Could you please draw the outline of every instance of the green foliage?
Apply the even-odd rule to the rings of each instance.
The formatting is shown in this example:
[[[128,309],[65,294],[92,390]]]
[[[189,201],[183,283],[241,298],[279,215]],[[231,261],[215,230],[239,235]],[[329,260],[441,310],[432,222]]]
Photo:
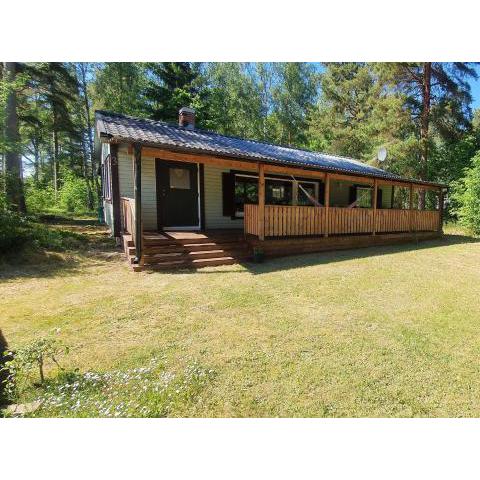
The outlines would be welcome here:
[[[467,169],[465,173],[465,177],[459,181],[455,183],[454,190],[452,197],[458,206],[456,212],[461,224],[475,234],[480,236],[480,150],[473,159],[471,168]]]
[[[84,213],[88,211],[88,189],[85,180],[69,172],[65,172],[63,178],[63,184],[59,193],[59,204],[60,208],[69,213]]]
[[[296,146],[305,146],[307,142],[306,129],[307,131],[307,118],[316,100],[318,79],[314,69],[311,64],[296,62],[294,63],[280,63],[275,65],[275,70],[277,77],[277,81],[272,91],[274,127],[276,130],[275,138],[278,143]]]
[[[53,187],[51,185],[43,186],[29,179],[25,183],[25,193],[26,197],[27,211],[31,213],[43,213],[49,211],[55,204],[55,195]]]
[[[85,242],[85,238],[80,234],[65,230],[52,228],[47,225],[30,220],[27,224],[26,235],[27,241],[25,242],[31,249],[44,249],[54,251],[64,251],[81,248]]]
[[[55,338],[39,338],[13,351],[8,351],[4,353],[6,360],[3,368],[7,373],[7,377],[5,383],[7,394],[12,400],[16,398],[35,383],[35,379],[39,380],[42,385],[45,380],[45,368],[53,364],[61,368],[57,360],[60,354],[68,354],[68,348],[62,344]]]
[[[102,373],[96,372],[74,373],[68,372],[62,373],[53,381],[48,384],[37,400],[41,405],[40,409],[33,414],[36,416],[87,417],[164,417],[173,415],[196,401],[199,395],[214,377],[214,371],[203,367],[194,361],[178,374],[167,371],[160,359],[154,358],[144,367]]]
[[[147,84],[145,88],[145,99],[151,118],[174,123],[178,122],[178,113],[180,108],[186,106],[193,106],[196,102],[199,92],[197,79],[199,74],[198,67],[190,62],[165,62],[155,63],[151,62],[146,64],[146,68]]]
[[[204,87],[208,90],[202,104],[204,112],[203,127],[225,134],[255,139],[262,139],[262,124],[260,95],[256,88],[254,80],[248,73],[248,64],[228,62],[230,63],[212,63],[207,66],[204,72]]]
[[[135,116],[140,116],[145,115],[147,109],[144,95],[147,84],[145,73],[144,65],[140,63],[128,62],[113,62],[104,64],[98,69],[92,90],[95,109],[103,109]]]
[[[47,225],[38,222],[35,217],[22,215],[7,208],[7,205],[3,193],[0,197],[0,254],[5,255],[13,251],[18,252],[27,247],[34,250],[45,249],[56,251],[63,251],[81,247],[85,240],[82,235],[66,230],[52,228]],[[42,190],[34,190],[36,196],[44,199],[41,194]]]
[[[416,157],[414,142],[408,142],[408,146],[402,143],[412,135],[408,111],[403,108],[404,99],[401,95],[388,92],[368,64],[356,63],[332,63],[326,65],[326,69],[321,78],[321,95],[316,109],[312,111],[309,121],[309,140],[312,148],[331,153],[369,161],[375,158],[376,151],[381,146],[387,147],[390,155],[397,162],[404,162],[408,158]]]
[[[429,167],[430,170],[429,174],[431,178],[435,178],[446,183],[451,183],[456,181],[463,177],[466,168],[470,168],[472,160],[480,146],[480,136],[474,131],[466,134],[462,137],[454,141],[439,142],[433,150],[431,155]]]
[[[66,170],[62,174],[63,179],[62,184],[58,192],[57,201],[55,198],[55,192],[51,185],[43,185],[30,179],[26,183],[26,199],[28,211],[31,213],[38,214],[54,212],[72,214],[84,214],[89,212],[89,191],[87,183],[84,178],[78,176]]]
[[[22,248],[29,239],[28,230],[28,223],[25,217],[16,212],[8,209],[4,194],[0,193],[0,252],[5,253],[15,249]]]
[[[204,127],[224,134],[303,147],[306,143],[306,124],[309,111],[313,106],[317,95],[318,77],[313,66],[306,63],[230,63],[209,63],[203,68],[201,77],[198,81],[202,83],[202,87],[193,106],[200,109],[199,119]]]

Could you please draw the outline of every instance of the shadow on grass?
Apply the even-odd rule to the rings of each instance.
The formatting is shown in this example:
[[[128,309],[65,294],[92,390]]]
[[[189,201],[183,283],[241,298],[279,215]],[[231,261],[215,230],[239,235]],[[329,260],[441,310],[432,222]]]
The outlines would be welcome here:
[[[80,218],[70,217],[65,216],[56,214],[41,214],[38,218],[40,222],[51,225],[81,226],[101,226],[97,219],[92,216],[88,216],[84,218]]]
[[[404,252],[416,251],[455,245],[475,243],[480,243],[480,238],[463,235],[451,235],[447,234],[441,238],[414,242],[380,246],[372,246],[353,249],[335,250],[311,253],[293,254],[288,256],[272,258],[266,258],[264,263],[240,262],[240,265],[246,269],[243,271],[233,269],[211,270],[206,270],[202,269],[196,270],[191,269],[173,270],[167,272],[172,273],[185,274],[190,273],[203,274],[236,273],[247,273],[258,275],[279,271],[345,261],[356,259],[388,255]]]
[[[263,264],[251,264],[245,265],[249,272],[256,274],[261,274],[284,270],[332,263],[364,258],[388,255],[405,252],[411,252],[424,250],[441,247],[473,243],[480,243],[480,239],[461,235],[447,235],[438,239],[409,243],[379,246],[372,246],[354,249],[336,250],[313,253],[300,254],[291,256],[272,259],[267,259]]]
[[[49,245],[44,249],[33,244],[29,244],[17,251],[0,254],[0,281],[18,278],[36,278],[62,276],[81,273],[91,265],[97,265],[121,258],[121,250],[115,246],[115,242],[109,235],[106,228],[90,221],[80,224],[71,224],[72,220],[64,218],[65,224],[54,224],[48,223],[48,228],[59,232],[51,238],[55,243],[50,243],[50,237],[42,241]]]

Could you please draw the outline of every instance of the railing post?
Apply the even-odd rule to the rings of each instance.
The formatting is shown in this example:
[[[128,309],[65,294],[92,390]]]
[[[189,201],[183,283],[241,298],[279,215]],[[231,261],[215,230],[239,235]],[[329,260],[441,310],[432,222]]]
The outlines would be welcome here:
[[[258,165],[258,234],[259,240],[264,240],[265,236],[265,187],[264,166],[261,162]]]
[[[141,262],[142,254],[142,239],[143,235],[142,228],[142,219],[141,196],[141,152],[142,148],[140,144],[135,144],[133,149],[134,153],[134,190],[135,212],[135,245],[136,255],[133,263],[139,264]]]
[[[378,185],[376,177],[374,180],[373,199],[373,222],[372,235],[376,236],[376,223],[377,207],[378,189]]]
[[[325,215],[325,232],[324,236],[328,238],[329,232],[329,214],[330,192],[330,174],[326,172],[325,179],[325,191],[324,195]]]
[[[409,214],[410,218],[409,227],[410,232],[413,232],[414,228],[414,221],[413,202],[413,185],[414,184],[410,183],[409,198]]]
[[[292,205],[294,206],[298,205],[298,183],[295,179],[292,183]]]

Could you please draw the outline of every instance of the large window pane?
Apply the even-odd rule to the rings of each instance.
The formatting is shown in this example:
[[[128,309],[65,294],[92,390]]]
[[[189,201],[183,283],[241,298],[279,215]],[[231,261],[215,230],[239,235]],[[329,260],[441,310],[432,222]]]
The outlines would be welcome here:
[[[370,188],[357,187],[356,190],[356,207],[361,208],[372,208],[372,189]]]
[[[258,204],[258,181],[256,178],[244,177],[236,175],[235,180],[235,210],[236,214],[240,216],[243,215],[244,207],[245,203]]]
[[[298,191],[298,198],[297,203],[301,206],[308,206],[315,205],[315,203],[311,201],[309,197],[310,197],[318,201],[315,194],[315,184],[299,182]],[[308,197],[307,194],[305,194],[308,193]]]
[[[279,181],[275,180],[266,180],[266,188],[265,197],[266,204],[277,205],[292,205],[292,182]]]

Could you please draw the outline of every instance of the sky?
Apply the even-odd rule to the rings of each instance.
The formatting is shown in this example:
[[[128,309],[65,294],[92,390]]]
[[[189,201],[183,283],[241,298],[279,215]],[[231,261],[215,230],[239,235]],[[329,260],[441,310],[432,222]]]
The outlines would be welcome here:
[[[472,110],[474,110],[480,107],[480,66],[477,65],[475,68],[477,71],[479,78],[479,79],[470,81],[471,91],[473,101],[472,104]]]

